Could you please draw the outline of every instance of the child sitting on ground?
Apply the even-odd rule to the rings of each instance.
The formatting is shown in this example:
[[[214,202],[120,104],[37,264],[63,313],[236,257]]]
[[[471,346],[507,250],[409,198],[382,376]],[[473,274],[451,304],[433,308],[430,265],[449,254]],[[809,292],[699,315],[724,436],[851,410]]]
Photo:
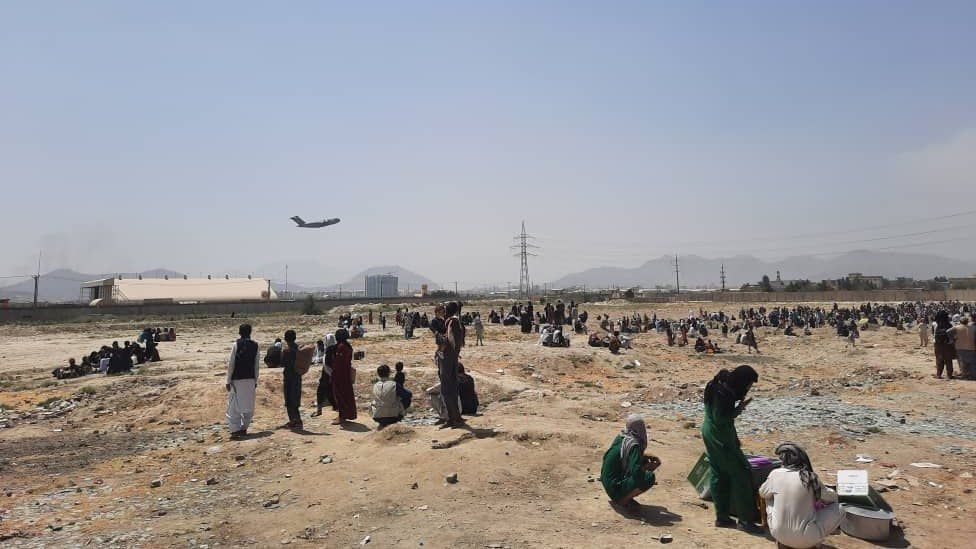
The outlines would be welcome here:
[[[412,392],[405,388],[405,375],[403,371],[404,366],[403,363],[398,361],[395,365],[395,372],[394,381],[396,385],[396,394],[403,404],[404,411],[409,408],[412,400]]]

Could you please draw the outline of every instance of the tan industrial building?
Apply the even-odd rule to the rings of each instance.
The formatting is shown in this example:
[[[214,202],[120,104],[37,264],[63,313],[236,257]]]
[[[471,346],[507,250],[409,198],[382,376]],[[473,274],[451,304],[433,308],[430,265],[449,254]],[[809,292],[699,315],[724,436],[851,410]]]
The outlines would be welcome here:
[[[91,306],[122,304],[161,304],[277,301],[278,297],[270,285],[270,281],[262,278],[155,278],[151,279],[133,278],[108,278],[81,283],[82,296],[89,301]]]

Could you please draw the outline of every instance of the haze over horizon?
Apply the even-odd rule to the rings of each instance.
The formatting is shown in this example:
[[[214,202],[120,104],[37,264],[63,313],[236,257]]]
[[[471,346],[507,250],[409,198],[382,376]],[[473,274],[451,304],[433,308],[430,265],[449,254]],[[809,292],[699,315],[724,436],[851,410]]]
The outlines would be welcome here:
[[[971,71],[976,5],[968,1],[913,4],[824,2],[806,7],[768,2],[704,5],[619,2],[611,7],[571,2],[460,4],[439,2],[354,6],[298,2],[275,6],[249,2],[135,4],[118,2],[1,5],[0,178],[4,181],[0,276],[33,273],[41,249],[45,268],[63,267],[90,273],[169,269],[190,273],[252,272],[304,261],[319,263],[333,282],[375,265],[399,265],[444,284],[455,279],[468,286],[518,280],[518,261],[508,248],[523,219],[541,249],[530,263],[533,281],[551,280],[595,266],[633,267],[670,252],[722,258],[746,253],[766,260],[864,249],[930,253],[964,261],[976,261],[972,175],[976,172],[976,72]],[[317,230],[294,229],[293,214],[311,220],[339,216],[341,224]]]

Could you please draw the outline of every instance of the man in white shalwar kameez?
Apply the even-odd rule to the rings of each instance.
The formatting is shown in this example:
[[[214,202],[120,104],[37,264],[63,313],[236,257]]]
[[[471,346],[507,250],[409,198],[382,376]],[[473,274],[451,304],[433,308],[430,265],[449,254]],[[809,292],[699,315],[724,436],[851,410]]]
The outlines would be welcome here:
[[[232,438],[239,438],[245,436],[248,428],[253,417],[260,362],[257,344],[250,339],[252,327],[248,324],[241,324],[239,331],[240,337],[233,345],[228,365],[226,377],[226,388],[228,392],[227,410],[226,415]]]

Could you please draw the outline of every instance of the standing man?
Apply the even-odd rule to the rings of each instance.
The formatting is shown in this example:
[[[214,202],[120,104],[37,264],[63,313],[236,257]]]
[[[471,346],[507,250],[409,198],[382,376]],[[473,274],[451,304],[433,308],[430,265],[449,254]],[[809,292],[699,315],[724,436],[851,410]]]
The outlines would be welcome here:
[[[226,416],[232,439],[238,439],[244,437],[253,417],[260,362],[257,344],[250,339],[252,328],[249,324],[242,324],[239,328],[239,338],[233,345],[228,365],[225,384],[228,395]]]
[[[441,394],[447,414],[446,427],[460,427],[463,423],[459,403],[459,381],[458,376],[459,354],[465,343],[465,329],[459,317],[461,308],[460,302],[448,302],[444,311],[446,317],[443,332],[435,332],[439,347],[438,373],[441,385]]]
[[[476,334],[476,344],[483,347],[484,327],[480,314],[480,313],[476,313],[473,322]]]
[[[929,343],[929,336],[930,326],[927,315],[919,322],[918,327],[918,331],[920,339],[920,346],[925,349]]]
[[[386,329],[386,315],[381,310],[379,317],[380,323],[383,331],[387,330]]]
[[[405,313],[403,318],[404,338],[408,340],[412,338],[413,328],[413,314]]]
[[[961,317],[960,322],[951,329],[953,336],[955,349],[959,364],[960,375],[965,379],[972,379],[976,366],[976,339],[973,338],[976,333],[970,326],[970,321],[968,315],[964,313]]]
[[[953,379],[953,361],[956,357],[956,352],[954,343],[952,330],[953,326],[950,320],[948,312],[944,310],[940,310],[935,316],[934,343],[934,347],[936,362],[936,378],[942,379],[944,369],[949,379]]]
[[[296,369],[296,361],[299,349],[296,343],[296,332],[292,330],[287,330],[284,335],[285,345],[282,351],[283,385],[285,404],[289,422],[284,426],[294,431],[300,431],[304,428],[300,413],[302,381],[301,376]]]

